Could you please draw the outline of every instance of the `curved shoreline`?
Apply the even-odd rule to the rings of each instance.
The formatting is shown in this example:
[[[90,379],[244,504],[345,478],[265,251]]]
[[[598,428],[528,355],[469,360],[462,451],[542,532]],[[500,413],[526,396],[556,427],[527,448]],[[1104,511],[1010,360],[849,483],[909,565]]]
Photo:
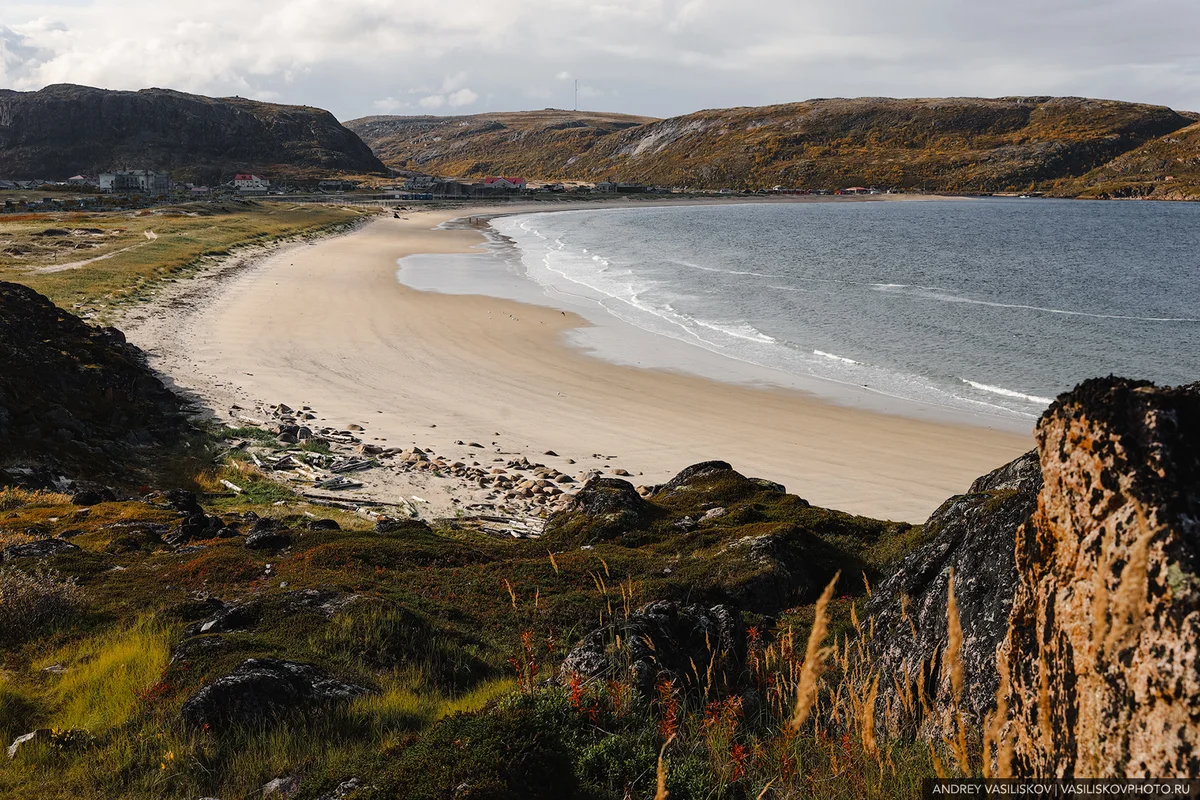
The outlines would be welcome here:
[[[948,496],[964,491],[973,479],[1031,448],[1031,436],[838,407],[796,391],[726,384],[681,374],[610,364],[566,345],[562,335],[588,322],[555,309],[480,296],[417,292],[396,282],[396,259],[416,253],[472,253],[483,238],[474,230],[432,228],[471,213],[470,209],[409,212],[405,219],[381,218],[350,234],[305,245],[285,247],[217,283],[206,294],[149,308],[129,326],[130,339],[151,352],[153,366],[222,415],[234,404],[251,408],[254,401],[312,406],[328,425],[366,427],[365,438],[405,448],[415,443],[458,458],[468,453],[454,441],[496,443],[496,451],[535,458],[565,471],[623,468],[634,483],[659,483],[690,463],[717,458],[729,461],[740,471],[778,481],[815,504],[873,516],[920,522]],[[397,485],[386,490],[402,495],[412,487]]]

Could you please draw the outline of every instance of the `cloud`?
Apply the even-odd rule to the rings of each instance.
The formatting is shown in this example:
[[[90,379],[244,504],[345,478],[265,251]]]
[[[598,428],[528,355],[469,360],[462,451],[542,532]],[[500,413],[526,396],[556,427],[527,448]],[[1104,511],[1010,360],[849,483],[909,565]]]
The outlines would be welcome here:
[[[420,108],[430,111],[519,109],[544,96],[562,97],[562,83],[580,77],[580,102],[592,107],[663,116],[705,108],[793,101],[815,96],[1069,94],[1132,99],[1200,110],[1200,54],[1192,41],[1200,23],[1200,3],[1188,0],[1009,0],[1003,4],[937,0],[648,0],[341,0],[208,0],[190,5],[152,0],[6,0],[0,34],[0,85],[26,90],[64,81],[130,90],[155,85],[214,95],[243,95],[326,107],[342,118]]]
[[[386,113],[393,113],[409,106],[410,104],[406,102],[398,100],[391,96],[375,100],[372,104],[372,108],[378,111]]]
[[[448,104],[452,107],[461,107],[470,105],[476,102],[480,96],[469,88],[463,88],[449,95],[447,99]]]

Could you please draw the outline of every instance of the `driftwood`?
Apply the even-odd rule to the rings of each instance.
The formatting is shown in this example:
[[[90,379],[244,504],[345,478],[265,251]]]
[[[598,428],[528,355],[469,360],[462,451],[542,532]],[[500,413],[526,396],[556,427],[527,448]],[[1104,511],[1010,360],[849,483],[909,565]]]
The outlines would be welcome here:
[[[341,490],[345,489],[358,488],[364,485],[360,482],[352,481],[339,476],[322,481],[316,484],[317,488],[332,490]]]
[[[303,492],[299,494],[304,498],[320,502],[326,502],[333,505],[344,506],[351,505],[343,499],[309,492]],[[398,503],[365,498],[356,500],[352,509],[361,506],[409,507],[408,503]]]
[[[328,469],[335,474],[365,470],[378,466],[378,462],[372,459],[366,459],[364,460],[355,460],[332,466]]]
[[[245,491],[242,488],[225,479],[220,479],[220,483],[237,494],[241,494]]]

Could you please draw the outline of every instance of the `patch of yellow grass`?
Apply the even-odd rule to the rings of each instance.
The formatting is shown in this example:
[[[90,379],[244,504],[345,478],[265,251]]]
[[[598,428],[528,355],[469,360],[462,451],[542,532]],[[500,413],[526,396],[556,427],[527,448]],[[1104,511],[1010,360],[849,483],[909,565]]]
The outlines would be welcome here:
[[[50,691],[55,707],[51,720],[52,727],[85,729],[94,733],[120,726],[135,713],[145,692],[159,682],[168,663],[170,634],[167,630],[144,619],[129,628],[87,638],[64,647],[34,665],[35,670],[56,664],[66,668]]]
[[[70,503],[70,497],[64,494],[37,490],[29,490],[18,487],[5,487],[0,489],[0,511],[10,511],[31,508],[51,507]]]
[[[467,693],[454,697],[448,697],[436,691],[420,689],[421,679],[419,675],[403,674],[394,676],[384,687],[383,691],[359,697],[351,704],[351,715],[367,720],[381,731],[396,730],[420,730],[439,720],[456,714],[477,712],[496,699],[516,691],[516,680],[504,678],[485,681]]]

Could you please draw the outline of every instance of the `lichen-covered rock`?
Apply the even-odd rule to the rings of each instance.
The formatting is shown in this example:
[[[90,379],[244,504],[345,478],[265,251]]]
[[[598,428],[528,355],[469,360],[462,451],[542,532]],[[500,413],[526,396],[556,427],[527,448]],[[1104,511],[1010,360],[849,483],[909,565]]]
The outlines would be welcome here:
[[[634,486],[630,482],[617,478],[595,477],[586,483],[574,497],[567,509],[551,518],[545,533],[552,538],[559,536],[578,538],[581,543],[614,539],[629,530],[644,524],[655,516],[656,509],[639,495]]]
[[[673,680],[677,688],[689,688],[701,691],[726,685],[740,676],[745,656],[745,634],[740,611],[723,606],[707,608],[697,605],[685,606],[672,601],[657,601],[639,608],[628,617],[592,631],[570,652],[560,668],[559,679],[566,683],[574,674],[586,679],[608,679],[627,680],[645,697],[652,697],[656,685],[663,680]]]
[[[1200,768],[1200,384],[1163,389],[1144,382],[1109,378],[1088,381],[1058,399],[1039,422],[1037,433],[1044,485],[1034,515],[1018,532],[1015,554],[1019,577],[1007,636],[1001,649],[1002,703],[999,762],[1001,771],[1019,776],[1195,777]]]
[[[906,674],[914,692],[926,696],[931,712],[924,721],[929,734],[950,734],[952,700],[948,673],[943,663],[947,642],[947,607],[950,569],[955,572],[957,606],[964,636],[963,647],[964,690],[960,708],[969,723],[980,724],[985,714],[994,707],[999,679],[994,655],[1006,632],[1017,576],[1013,552],[1017,530],[1032,514],[1042,481],[1035,450],[1006,465],[976,480],[967,493],[950,498],[925,522],[923,544],[901,560],[892,574],[877,586],[866,610],[874,617],[875,634],[870,647],[881,674],[900,679],[882,684],[883,708],[899,709],[899,704],[888,702],[903,687]]]
[[[263,724],[286,714],[312,712],[329,703],[347,701],[367,692],[365,688],[331,679],[311,665],[271,658],[253,658],[245,661],[231,673],[203,687],[185,702],[182,711],[184,721],[192,726],[219,732],[234,727],[243,727]]]

